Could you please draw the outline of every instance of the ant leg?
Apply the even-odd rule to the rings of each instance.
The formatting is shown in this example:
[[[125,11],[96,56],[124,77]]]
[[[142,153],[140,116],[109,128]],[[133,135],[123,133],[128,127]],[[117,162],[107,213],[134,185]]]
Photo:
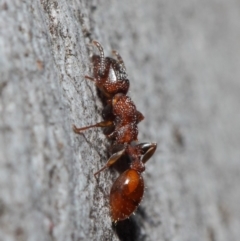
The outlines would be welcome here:
[[[115,130],[114,131],[107,135],[106,134],[107,138],[112,139],[116,138],[118,132]]]
[[[73,127],[73,131],[78,134],[79,134],[83,131],[94,127],[107,127],[113,125],[113,122],[111,121],[103,121],[98,123],[97,123],[93,125],[90,125],[85,127],[77,128],[74,124]]]
[[[114,164],[124,153],[125,151],[125,147],[124,149],[115,153],[110,157],[105,165],[99,170],[95,173],[94,172],[95,179],[97,175],[101,172],[107,168],[108,168]]]
[[[86,80],[87,79],[88,79],[95,82],[95,79],[89,76],[84,76]]]
[[[155,151],[157,147],[157,143],[142,143],[137,145],[139,147],[140,147],[143,152],[143,155],[141,160],[144,164],[145,163],[151,158]]]

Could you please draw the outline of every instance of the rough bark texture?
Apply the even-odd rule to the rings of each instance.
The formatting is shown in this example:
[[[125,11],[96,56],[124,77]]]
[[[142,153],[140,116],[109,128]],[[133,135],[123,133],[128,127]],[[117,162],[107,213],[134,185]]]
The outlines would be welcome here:
[[[239,146],[240,140],[240,44],[240,4],[238,0],[168,1],[157,0],[145,1],[118,1],[48,0],[27,1],[0,1],[0,194],[0,241],[25,240],[98,240],[207,241],[238,241],[240,236],[240,150]],[[140,125],[139,141],[157,141],[158,149],[153,158],[147,163],[144,177],[147,187],[141,209],[130,219],[112,227],[108,209],[108,196],[111,185],[117,174],[112,171],[103,172],[96,181],[92,174],[106,162],[108,142],[101,131],[96,129],[87,131],[82,135],[76,135],[71,131],[72,124],[84,126],[101,120],[101,102],[92,83],[85,80],[84,75],[91,73],[90,55],[88,43],[93,39],[100,41],[109,55],[112,48],[117,49],[124,58],[131,83],[131,95],[139,110],[144,113],[145,119]]]

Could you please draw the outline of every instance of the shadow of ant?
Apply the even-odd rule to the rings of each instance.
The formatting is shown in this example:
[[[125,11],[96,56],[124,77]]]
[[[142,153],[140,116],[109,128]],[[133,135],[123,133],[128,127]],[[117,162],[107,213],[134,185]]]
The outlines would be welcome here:
[[[145,241],[147,237],[147,234],[146,234],[143,222],[146,215],[144,210],[142,209],[144,208],[139,207],[135,214],[136,215],[131,215],[129,218],[122,221],[118,221],[117,223],[112,223],[112,227],[119,239],[119,240],[124,241]]]

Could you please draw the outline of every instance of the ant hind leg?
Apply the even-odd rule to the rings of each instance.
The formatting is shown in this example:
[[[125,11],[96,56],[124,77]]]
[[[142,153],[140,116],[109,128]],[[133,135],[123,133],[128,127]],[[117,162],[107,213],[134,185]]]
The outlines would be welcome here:
[[[157,146],[157,143],[143,143],[136,145],[139,146],[141,148],[142,152],[142,160],[140,160],[144,163],[146,163],[152,156],[156,150]]]
[[[118,159],[125,153],[125,148],[123,149],[122,150],[115,153],[110,157],[105,165],[99,170],[95,173],[94,172],[95,179],[97,175],[101,172],[107,168],[108,168],[114,164],[115,164]]]

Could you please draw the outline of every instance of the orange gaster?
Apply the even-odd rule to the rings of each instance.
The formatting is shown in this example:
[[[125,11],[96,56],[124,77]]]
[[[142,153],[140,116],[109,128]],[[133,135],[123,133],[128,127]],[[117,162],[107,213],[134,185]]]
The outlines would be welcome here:
[[[129,169],[127,170],[121,174],[114,183],[111,189],[110,196],[110,203],[111,211],[110,209],[112,220],[116,222],[117,221],[123,220],[129,217],[135,210],[138,206],[142,199],[144,191],[144,182],[142,177],[140,173],[133,169]]]

